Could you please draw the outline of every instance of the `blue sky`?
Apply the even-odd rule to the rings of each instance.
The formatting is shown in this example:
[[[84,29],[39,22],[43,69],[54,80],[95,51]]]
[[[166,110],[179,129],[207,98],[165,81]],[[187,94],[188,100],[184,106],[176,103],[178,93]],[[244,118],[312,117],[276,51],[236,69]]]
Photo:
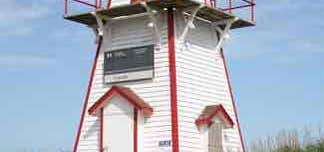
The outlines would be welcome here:
[[[18,151],[24,149],[33,150],[56,149],[61,148],[70,150],[79,119],[92,59],[95,51],[94,38],[90,30],[83,26],[62,19],[62,1],[34,0],[29,1],[17,0],[1,0],[0,19],[0,87],[1,92],[0,121],[0,151]],[[310,2],[306,0],[299,0],[263,1],[259,0],[257,6],[257,27],[236,30],[231,33],[232,37],[226,44],[226,53],[228,60],[242,127],[247,143],[256,137],[269,135],[283,128],[302,128],[307,125],[324,125],[324,20],[324,2]]]

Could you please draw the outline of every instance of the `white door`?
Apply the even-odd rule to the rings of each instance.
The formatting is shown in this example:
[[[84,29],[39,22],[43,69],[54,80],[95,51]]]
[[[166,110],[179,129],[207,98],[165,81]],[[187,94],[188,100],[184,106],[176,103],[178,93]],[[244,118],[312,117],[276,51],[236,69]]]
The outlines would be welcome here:
[[[133,152],[134,137],[133,130],[134,125],[133,118],[134,113],[133,106],[123,99],[118,97],[113,97],[108,103],[104,110],[104,130],[103,139],[105,152]]]

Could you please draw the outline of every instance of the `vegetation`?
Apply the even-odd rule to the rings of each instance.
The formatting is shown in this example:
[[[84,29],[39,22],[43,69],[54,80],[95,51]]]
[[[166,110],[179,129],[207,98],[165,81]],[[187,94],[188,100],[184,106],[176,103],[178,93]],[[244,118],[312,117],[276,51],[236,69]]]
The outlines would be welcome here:
[[[269,136],[265,138],[260,138],[256,140],[253,141],[250,146],[250,152],[324,152],[324,130],[320,127],[317,128],[319,129],[310,129],[306,127],[302,130],[293,129],[287,130],[283,130],[273,136]]]

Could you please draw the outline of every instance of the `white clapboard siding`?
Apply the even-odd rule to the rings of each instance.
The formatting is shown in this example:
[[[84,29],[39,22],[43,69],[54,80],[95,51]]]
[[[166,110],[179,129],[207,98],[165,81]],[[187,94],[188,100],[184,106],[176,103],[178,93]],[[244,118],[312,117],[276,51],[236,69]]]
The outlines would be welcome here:
[[[130,4],[131,2],[131,0],[111,0],[111,7],[114,7],[122,5]]]
[[[196,29],[190,30],[186,38],[185,47],[182,49],[181,43],[177,43],[176,61],[177,73],[178,104],[179,124],[179,130],[180,152],[197,152],[202,150],[201,144],[201,137],[196,125],[194,123],[204,108],[208,105],[222,104],[234,121],[237,120],[236,119],[226,78],[226,75],[222,59],[219,54],[215,50],[217,39],[216,33],[209,24],[196,20],[194,22]],[[232,129],[228,129],[224,130],[223,147],[225,152],[231,150],[234,152],[241,152],[242,150],[239,134],[237,126]],[[178,13],[177,18],[177,38],[181,34],[185,24],[182,15]]]
[[[186,38],[185,47],[179,46],[182,43],[177,43],[176,48],[177,93],[178,101],[179,143],[181,152],[201,152],[203,149],[201,143],[201,136],[195,124],[195,121],[205,107],[209,105],[222,104],[227,111],[231,118],[235,121],[236,119],[226,78],[226,74],[220,54],[215,51],[217,37],[215,32],[209,24],[197,20],[193,23],[196,25],[196,29],[190,30]],[[166,13],[157,18],[159,22],[164,24],[160,27],[161,35],[161,48],[154,51],[154,79],[148,80],[120,83],[118,84],[131,88],[138,95],[153,107],[154,111],[152,117],[145,119],[141,128],[141,136],[139,143],[144,143],[138,147],[140,152],[159,152],[158,141],[171,140],[171,125],[170,86],[168,54]],[[111,85],[105,84],[103,80],[104,75],[103,72],[104,52],[119,49],[154,44],[154,36],[153,29],[148,27],[149,20],[148,16],[144,16],[131,19],[115,21],[107,23],[107,32],[110,36],[105,36],[99,56],[93,82],[90,93],[89,102],[87,106],[87,110],[105,93],[110,89]],[[99,119],[95,116],[90,116],[86,114],[81,131],[81,135],[78,147],[78,152],[97,152],[99,149]],[[233,128],[224,130],[223,143],[224,152],[241,152],[242,150],[237,124]],[[176,41],[185,26],[182,14],[178,13],[175,18],[175,30],[177,34]],[[112,0],[112,7],[124,4],[129,4],[130,0]]]
[[[138,95],[153,107],[154,111],[152,117],[146,119],[143,128],[143,140],[139,143],[144,143],[143,149],[139,149],[140,152],[155,152],[158,148],[158,141],[171,139],[170,95],[169,86],[168,52],[167,45],[167,28],[166,22],[161,29],[162,46],[160,50],[155,50],[154,55],[154,74],[155,76],[153,80],[147,80],[139,82],[129,82],[119,84],[130,88]],[[132,19],[116,21],[109,23],[107,27],[109,27],[111,36],[105,37],[97,63],[93,84],[90,94],[89,104],[87,105],[87,109],[111,87],[111,85],[104,84],[103,79],[103,55],[105,51],[131,47],[142,46],[148,44],[153,44],[153,34],[151,28],[147,27],[148,17],[145,16]],[[81,136],[78,148],[78,152],[98,152],[98,146],[99,124],[98,117],[86,115],[82,129]],[[113,0],[111,4],[121,4],[125,1],[119,0]],[[158,19],[162,22],[166,16],[164,14]]]

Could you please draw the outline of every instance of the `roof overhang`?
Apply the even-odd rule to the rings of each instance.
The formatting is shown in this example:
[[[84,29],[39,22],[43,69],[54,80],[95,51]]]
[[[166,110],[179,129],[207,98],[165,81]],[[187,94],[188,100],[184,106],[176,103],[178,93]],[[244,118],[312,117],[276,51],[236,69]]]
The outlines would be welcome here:
[[[218,118],[224,122],[225,128],[232,128],[234,124],[233,120],[231,118],[222,105],[221,104],[219,105],[206,106],[204,110],[203,110],[201,114],[195,122],[197,126],[201,126],[205,125],[209,126],[214,123],[213,121],[216,116]]]
[[[101,17],[103,21],[111,19],[121,17],[134,15],[144,13],[148,13],[144,5],[140,3],[134,3],[132,4],[128,4],[114,7],[110,9],[100,9],[96,10],[96,14]],[[152,0],[148,0],[146,3],[149,7],[156,10],[161,11],[165,8],[173,7],[177,9],[188,8],[193,8],[197,7],[202,4],[194,0],[178,0],[168,1]],[[234,14],[228,13],[222,10],[205,5],[203,5],[201,9],[197,12],[196,16],[202,19],[212,22],[218,22],[224,20],[231,19],[236,17]],[[96,19],[89,11],[88,13],[84,13],[72,15],[64,16],[65,19],[73,21],[90,26],[94,26],[97,24]],[[250,26],[254,26],[254,23],[243,19],[238,19],[231,27],[231,29],[240,28]],[[191,12],[187,12],[190,14]]]
[[[90,115],[96,115],[100,110],[102,108],[108,103],[109,103],[110,99],[115,96],[119,96],[119,97],[123,98],[132,105],[139,110],[140,110],[143,112],[144,116],[151,116],[153,113],[153,108],[142,99],[134,93],[131,89],[124,87],[114,85],[101,97],[92,105],[88,111]]]

